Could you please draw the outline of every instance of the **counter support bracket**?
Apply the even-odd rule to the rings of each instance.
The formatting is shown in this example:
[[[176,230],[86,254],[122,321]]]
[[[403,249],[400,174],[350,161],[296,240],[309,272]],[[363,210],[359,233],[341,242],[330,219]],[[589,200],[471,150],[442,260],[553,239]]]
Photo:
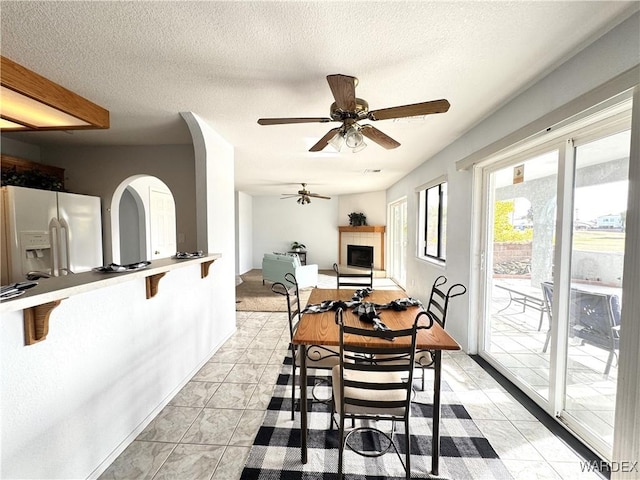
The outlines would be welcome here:
[[[216,260],[212,260],[208,261],[201,263],[201,278],[204,278],[208,276],[210,265]]]
[[[23,310],[25,343],[26,346],[40,342],[46,339],[49,329],[49,320],[51,312],[60,304],[62,300],[54,301],[31,307]]]
[[[146,288],[146,298],[149,299],[153,297],[157,294],[158,290],[158,285],[160,280],[167,272],[163,272],[157,274],[151,275],[145,278]]]

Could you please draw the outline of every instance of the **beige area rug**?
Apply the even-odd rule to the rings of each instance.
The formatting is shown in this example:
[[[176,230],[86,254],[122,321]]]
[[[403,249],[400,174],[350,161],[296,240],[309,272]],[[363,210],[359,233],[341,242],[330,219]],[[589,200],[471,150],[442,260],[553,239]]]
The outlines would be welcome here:
[[[287,312],[287,305],[285,296],[274,293],[271,289],[272,283],[268,282],[262,283],[262,271],[258,268],[241,275],[242,283],[236,286],[236,311],[243,311],[282,312]],[[311,286],[310,288],[300,289],[300,302],[302,306],[306,305],[312,290]]]
[[[262,273],[261,269],[253,269],[240,276],[243,282],[236,286],[236,311],[287,312],[286,299],[284,296],[276,294],[271,291],[271,287],[272,283],[268,282],[262,283]],[[336,280],[335,273],[331,270],[320,270],[318,276],[318,287],[323,288],[332,289],[336,288]],[[401,289],[390,278],[374,278],[373,283],[374,289]],[[300,302],[303,309],[307,305],[312,289],[312,287],[300,289]]]

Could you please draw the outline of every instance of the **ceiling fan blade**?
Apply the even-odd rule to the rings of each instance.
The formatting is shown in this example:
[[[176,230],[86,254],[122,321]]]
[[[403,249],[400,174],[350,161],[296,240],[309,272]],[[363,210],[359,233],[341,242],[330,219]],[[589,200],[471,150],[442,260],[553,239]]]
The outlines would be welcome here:
[[[371,111],[367,114],[370,120],[381,120],[417,116],[447,112],[450,106],[449,102],[445,99],[441,99],[432,101],[387,108]]]
[[[302,117],[298,118],[260,118],[257,124],[264,125],[290,124],[301,123],[327,123],[333,121],[331,118],[323,117]]]
[[[337,74],[335,75],[328,75],[327,79],[338,108],[347,111],[354,111],[356,107],[355,87],[357,82],[357,78],[350,76]]]
[[[366,125],[360,128],[363,135],[387,149],[391,149],[399,147],[400,143],[395,140],[376,128],[370,125]]]
[[[315,198],[326,199],[331,199],[331,197],[319,195],[320,194],[311,193],[307,195],[307,196]]]
[[[317,152],[323,150],[327,146],[329,141],[340,129],[340,127],[338,127],[328,131],[317,143],[310,148],[309,152]]]

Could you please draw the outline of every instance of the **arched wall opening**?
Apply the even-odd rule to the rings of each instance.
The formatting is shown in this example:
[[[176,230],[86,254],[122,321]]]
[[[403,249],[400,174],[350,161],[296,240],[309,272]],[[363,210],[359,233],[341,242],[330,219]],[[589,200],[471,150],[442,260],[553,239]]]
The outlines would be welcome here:
[[[176,236],[175,201],[172,192],[164,182],[156,177],[148,175],[141,174],[129,177],[119,184],[115,190],[111,202],[111,229],[112,263],[127,264],[145,260],[168,257],[176,253]]]

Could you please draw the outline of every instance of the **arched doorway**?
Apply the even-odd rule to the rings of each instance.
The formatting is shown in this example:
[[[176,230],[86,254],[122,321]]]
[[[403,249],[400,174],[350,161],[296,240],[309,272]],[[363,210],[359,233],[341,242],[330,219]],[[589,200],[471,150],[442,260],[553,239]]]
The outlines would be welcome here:
[[[121,197],[119,206],[120,246],[120,264],[128,264],[138,262],[147,258],[146,239],[146,214],[143,201],[137,190],[130,185],[125,188]]]
[[[124,180],[116,189],[112,198],[111,209],[112,258],[114,263],[125,264],[168,257],[176,253],[176,237],[175,204],[172,193],[166,184],[156,177],[145,175],[135,175]]]

